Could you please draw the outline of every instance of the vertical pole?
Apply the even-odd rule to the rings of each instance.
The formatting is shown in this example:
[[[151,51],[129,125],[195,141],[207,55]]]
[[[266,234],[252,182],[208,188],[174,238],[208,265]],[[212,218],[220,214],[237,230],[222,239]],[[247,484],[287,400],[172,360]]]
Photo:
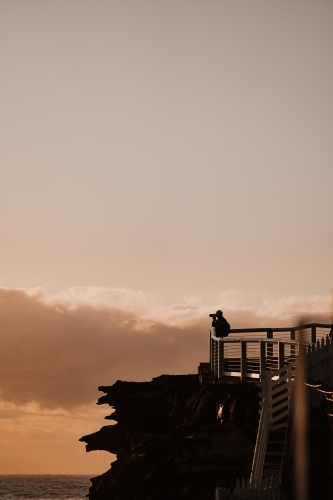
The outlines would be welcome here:
[[[241,340],[240,344],[241,350],[241,380],[245,382],[246,376],[246,341],[242,340]]]
[[[217,342],[214,338],[213,341],[213,370],[214,376],[217,376],[217,351],[218,345],[217,347]]]
[[[214,374],[216,378],[218,375],[218,368],[219,350],[219,342],[217,341],[215,341],[215,357],[214,370]]]
[[[333,358],[332,360],[333,352],[333,347],[332,343],[333,339],[333,324],[331,324],[331,328],[329,336],[330,340],[328,347],[329,351],[328,350],[329,356],[329,382],[331,387],[332,387],[333,379]],[[330,450],[331,474],[331,478],[333,475],[333,425],[332,418],[329,419],[330,423]],[[331,480],[331,497],[332,499],[333,491],[333,485]],[[333,302],[332,304],[332,317],[333,315]],[[333,300],[333,292],[332,294],[332,302]]]
[[[283,342],[281,341],[279,341],[278,344],[278,369],[281,369],[284,365],[285,364],[284,361],[285,361],[284,356],[284,347],[285,347]]]
[[[315,325],[311,327],[311,341],[312,343],[316,343],[316,327]]]
[[[217,377],[218,359],[218,342],[215,335],[216,335],[216,331],[214,327],[213,326],[211,330],[212,342],[212,371],[215,377]]]
[[[214,370],[214,374],[216,378],[218,374],[218,355],[219,343],[216,339],[215,341],[215,353]]]
[[[221,340],[219,340],[218,345],[219,345],[218,352],[218,377],[219,379],[223,378],[224,372],[224,342]]]
[[[263,401],[268,395],[268,374],[267,372],[263,372],[261,376],[261,384],[260,382],[261,391],[260,395],[261,401],[261,409],[262,407]]]
[[[273,362],[273,344],[271,343],[267,343],[267,357],[271,365]],[[273,338],[273,331],[272,329],[268,329],[267,332],[267,338]]]
[[[260,379],[262,382],[263,378],[263,375],[266,371],[266,345],[265,341],[260,340],[259,344],[260,352]]]
[[[308,457],[308,444],[307,440],[308,436],[308,408],[307,395],[305,383],[305,346],[299,343],[299,352],[295,377],[294,386],[294,407],[293,424],[294,444],[293,448],[294,462],[294,477],[295,489],[293,497],[296,500],[307,500],[309,496],[308,493],[308,465],[307,461]]]
[[[210,361],[211,369],[212,373],[214,371],[213,368],[213,344],[212,331],[210,331]]]
[[[293,343],[290,348],[290,354],[292,358],[295,358],[296,352],[295,346]],[[295,330],[291,330],[290,333],[290,339],[292,340],[296,340],[296,332]]]
[[[216,342],[214,338],[212,338],[212,364],[211,369],[214,375],[216,375]]]

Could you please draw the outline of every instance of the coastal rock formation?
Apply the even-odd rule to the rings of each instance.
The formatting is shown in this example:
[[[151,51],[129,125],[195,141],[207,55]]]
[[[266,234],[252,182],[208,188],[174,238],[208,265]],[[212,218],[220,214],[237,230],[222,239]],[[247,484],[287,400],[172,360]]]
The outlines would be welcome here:
[[[196,499],[213,499],[216,485],[227,486],[232,485],[237,477],[247,477],[250,473],[258,421],[258,387],[250,383],[233,383],[226,381],[199,383],[199,375],[163,375],[148,382],[139,383],[118,381],[112,386],[98,388],[106,394],[99,399],[98,404],[107,404],[116,409],[107,419],[114,420],[116,424],[103,427],[97,432],[83,437],[79,440],[85,442],[87,451],[105,450],[118,455],[109,471],[93,479],[89,494],[90,500],[111,500]]]

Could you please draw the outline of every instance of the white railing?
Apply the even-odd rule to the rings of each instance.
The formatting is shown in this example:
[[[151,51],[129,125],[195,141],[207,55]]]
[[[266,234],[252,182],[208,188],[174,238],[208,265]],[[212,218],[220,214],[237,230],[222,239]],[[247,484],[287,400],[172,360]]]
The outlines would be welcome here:
[[[261,374],[268,371],[277,370],[288,364],[292,363],[297,359],[300,342],[309,346],[316,342],[319,335],[326,336],[328,332],[332,332],[332,325],[326,324],[311,324],[297,327],[293,327],[274,329],[235,329],[231,330],[229,336],[224,338],[216,337],[214,327],[211,331],[210,344],[210,358],[211,370],[217,378],[232,377],[240,378],[243,382],[246,378],[261,379]],[[247,335],[242,337],[237,336],[240,332]],[[280,336],[274,338],[274,334]]]
[[[261,379],[263,373],[280,369],[287,364],[293,363],[297,359],[300,342],[295,340],[289,340],[250,338],[245,339],[241,338],[217,338],[212,331],[211,338],[211,370],[217,378],[231,377],[235,377],[239,378],[243,381],[248,378],[255,379]]]

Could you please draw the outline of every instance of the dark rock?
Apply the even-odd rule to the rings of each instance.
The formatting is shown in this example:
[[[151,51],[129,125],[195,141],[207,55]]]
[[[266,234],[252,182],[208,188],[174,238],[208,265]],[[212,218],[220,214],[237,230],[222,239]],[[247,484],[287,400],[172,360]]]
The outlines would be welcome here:
[[[106,418],[116,420],[117,424],[103,427],[100,431],[81,438],[86,444],[87,451],[104,450],[117,454],[117,459],[112,465],[111,469],[99,477],[93,478],[89,496],[90,500],[100,500],[197,499],[214,499],[215,485],[232,486],[237,477],[247,477],[250,472],[258,421],[258,387],[250,383],[212,383],[199,384],[198,375],[175,376],[163,375],[148,382],[139,383],[118,381],[112,386],[98,388],[106,394],[99,399],[98,404],[107,404],[115,408],[115,412]]]

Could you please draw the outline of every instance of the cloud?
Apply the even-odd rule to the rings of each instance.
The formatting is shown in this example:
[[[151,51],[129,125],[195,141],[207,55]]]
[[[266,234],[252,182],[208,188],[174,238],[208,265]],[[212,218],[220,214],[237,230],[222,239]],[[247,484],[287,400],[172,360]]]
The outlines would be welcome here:
[[[71,409],[89,404],[97,399],[97,386],[110,385],[118,379],[131,380],[148,380],[163,373],[196,373],[199,362],[208,360],[209,344],[209,307],[198,298],[188,297],[170,306],[162,305],[156,296],[125,289],[109,289],[101,287],[79,287],[66,290],[55,295],[50,295],[42,288],[26,289],[0,289],[0,396],[2,401],[18,405],[38,404],[42,408],[54,409],[58,408]],[[288,326],[295,324],[297,314],[307,312],[317,321],[330,321],[327,314],[329,298],[324,296],[308,297],[289,297],[276,302],[264,300],[259,308],[241,307],[241,297],[238,293],[230,294],[224,312],[233,327]]]

